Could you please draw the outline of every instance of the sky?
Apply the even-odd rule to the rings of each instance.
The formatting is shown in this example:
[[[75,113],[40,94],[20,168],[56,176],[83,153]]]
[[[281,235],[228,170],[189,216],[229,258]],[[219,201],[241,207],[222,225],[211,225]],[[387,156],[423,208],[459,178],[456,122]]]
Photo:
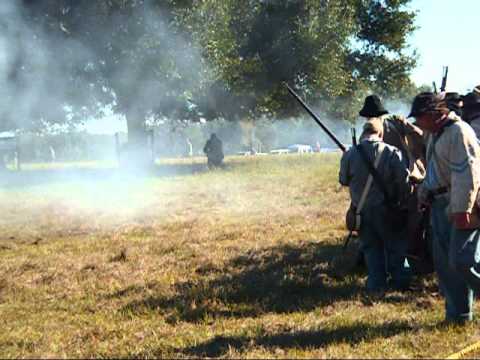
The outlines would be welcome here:
[[[480,83],[480,26],[476,23],[480,17],[480,0],[412,0],[408,8],[417,12],[416,25],[418,29],[409,37],[410,50],[416,50],[419,56],[417,67],[412,73],[412,79],[419,86],[424,84],[431,85],[433,80],[440,88],[443,66],[449,66],[447,90],[465,93]],[[126,124],[123,118],[111,114],[100,121],[89,121],[86,127],[88,132],[99,133],[114,133],[118,131],[126,131]]]
[[[412,0],[410,9],[418,11],[416,22],[418,28],[410,38],[410,45],[417,50],[419,57],[417,68],[412,72],[412,78],[417,85],[427,84],[431,85],[434,80],[439,88],[440,87],[443,66],[449,66],[447,91],[454,91],[462,93],[469,91],[475,86],[480,84],[480,29],[478,22],[480,15],[480,0]]]

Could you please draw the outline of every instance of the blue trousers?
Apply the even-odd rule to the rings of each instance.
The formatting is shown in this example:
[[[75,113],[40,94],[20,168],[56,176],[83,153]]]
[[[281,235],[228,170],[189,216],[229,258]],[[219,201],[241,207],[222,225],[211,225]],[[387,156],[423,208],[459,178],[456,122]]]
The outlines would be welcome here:
[[[449,321],[461,322],[471,320],[473,316],[473,291],[480,291],[480,250],[479,246],[480,232],[478,229],[468,230],[459,230],[452,226],[448,219],[447,212],[448,201],[446,197],[439,197],[432,203],[432,207],[433,251],[434,265],[437,273],[439,284],[445,298],[446,319]]]
[[[368,290],[379,290],[387,287],[388,276],[390,275],[393,288],[402,289],[406,288],[409,284],[411,276],[411,272],[406,261],[406,256],[408,244],[407,239],[407,231],[395,232],[388,226],[385,215],[387,210],[383,204],[376,206],[366,206],[362,212],[362,221],[359,235],[361,244],[361,248],[364,254],[367,270],[368,277],[366,286]]]

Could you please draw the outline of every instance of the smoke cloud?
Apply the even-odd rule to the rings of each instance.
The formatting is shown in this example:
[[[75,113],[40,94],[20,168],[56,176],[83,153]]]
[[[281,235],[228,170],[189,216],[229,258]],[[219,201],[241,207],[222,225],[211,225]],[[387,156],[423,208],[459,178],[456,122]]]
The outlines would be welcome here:
[[[0,3],[0,78],[2,84],[0,91],[0,131],[11,130],[40,130],[48,123],[64,123],[70,120],[82,122],[88,119],[101,117],[103,108],[107,114],[111,108],[118,114],[133,114],[140,125],[149,116],[183,117],[188,110],[188,101],[192,96],[192,91],[200,86],[204,77],[209,76],[209,69],[195,44],[172,30],[167,15],[147,3],[133,7],[126,6],[109,15],[101,13],[102,7],[99,2],[81,1],[73,9],[59,4],[57,10],[62,13],[47,16],[48,3],[25,3],[15,0],[5,0]]]
[[[134,116],[139,123],[149,118],[155,131],[155,154],[158,158],[183,156],[187,154],[187,138],[193,143],[193,155],[200,156],[206,140],[213,131],[222,139],[226,155],[254,149],[261,153],[295,144],[319,145],[325,149],[335,149],[335,145],[311,118],[305,117],[294,119],[260,119],[254,123],[221,121],[187,123],[181,120],[195,113],[194,95],[212,75],[212,71],[196,45],[186,37],[172,31],[167,20],[160,11],[146,6],[115,14],[102,23],[95,16],[96,1],[82,2],[83,12],[69,23],[59,21],[48,23],[44,20],[33,21],[30,13],[15,0],[1,0],[0,6],[0,131],[20,130],[25,140],[27,132],[46,133],[45,123],[63,124],[95,118],[100,122],[102,113],[112,110],[116,115]],[[2,219],[3,225],[12,224],[21,211],[45,211],[54,218],[63,214],[78,215],[82,222],[92,221],[99,224],[107,218],[116,225],[124,219],[140,219],[148,214],[154,204],[166,214],[173,207],[178,210],[192,202],[187,185],[180,189],[171,182],[158,180],[154,174],[125,173],[118,170],[116,162],[102,164],[73,164],[73,169],[52,163],[47,166],[33,165],[23,173],[0,174],[0,198],[3,205],[13,210]],[[78,149],[80,143],[86,148],[97,148],[94,155],[73,156],[74,150],[59,151],[64,131],[72,131],[76,128],[60,127],[59,134],[44,134],[38,155],[30,148],[32,161],[48,161],[50,146],[56,150],[58,160],[70,161],[108,159],[114,159],[114,142],[112,137],[104,141],[105,149],[101,150],[101,144],[86,135],[76,140],[71,135],[72,149]],[[351,142],[348,122],[323,120],[346,145]],[[228,185],[230,198],[244,199],[246,204],[252,203],[245,188],[233,182]],[[163,195],[179,192],[178,204],[161,206]],[[158,181],[158,189],[152,194],[152,181]],[[66,17],[71,9],[63,9]],[[104,150],[109,156],[102,156]]]
[[[2,84],[0,88],[0,130],[30,130],[37,131],[44,127],[45,121],[52,123],[64,123],[66,120],[68,100],[75,92],[75,97],[79,99],[87,95],[79,89],[73,89],[71,79],[72,63],[79,64],[85,61],[88,57],[88,50],[79,43],[66,37],[56,36],[47,36],[39,24],[27,21],[25,13],[21,7],[19,1],[11,0],[0,1],[0,80]]]

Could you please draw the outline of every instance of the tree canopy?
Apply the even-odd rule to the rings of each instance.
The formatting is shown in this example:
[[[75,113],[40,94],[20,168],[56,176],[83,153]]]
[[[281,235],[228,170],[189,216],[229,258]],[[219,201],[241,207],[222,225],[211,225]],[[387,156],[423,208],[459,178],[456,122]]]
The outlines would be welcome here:
[[[2,24],[6,30],[0,37],[0,50],[5,43],[9,46],[8,61],[0,64],[0,70],[5,73],[7,86],[2,95],[3,128],[16,122],[18,108],[24,109],[21,117],[39,123],[73,120],[94,114],[109,104],[126,116],[130,139],[142,141],[146,118],[162,117],[182,120],[223,118],[230,119],[294,116],[300,111],[286,91],[283,82],[291,84],[312,102],[334,118],[352,119],[365,95],[372,91],[395,98],[411,91],[410,71],[415,66],[416,54],[408,52],[406,38],[414,29],[414,14],[405,7],[411,0],[197,0],[71,0],[19,1],[8,0],[0,8],[2,14],[15,14],[15,21]]]
[[[330,1],[310,0],[262,1],[204,0],[192,16],[195,20],[190,23],[197,24],[195,34],[216,74],[216,82],[222,85],[226,93],[233,97],[236,108],[231,107],[230,101],[226,102],[233,112],[254,118],[261,114],[272,116],[295,115],[297,110],[285,89],[283,82],[288,82],[299,90],[312,102],[321,104],[322,109],[334,117],[351,119],[367,92],[374,92],[395,97],[399,97],[413,86],[409,78],[410,71],[415,65],[416,53],[408,53],[406,39],[414,29],[414,13],[405,9],[410,0],[387,1],[371,0],[336,0]]]

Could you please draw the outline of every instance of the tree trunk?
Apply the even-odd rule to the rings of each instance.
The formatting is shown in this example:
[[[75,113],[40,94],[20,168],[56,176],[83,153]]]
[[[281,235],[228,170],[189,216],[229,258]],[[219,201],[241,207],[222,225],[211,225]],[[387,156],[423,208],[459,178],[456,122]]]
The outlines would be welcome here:
[[[147,144],[147,134],[144,123],[143,115],[137,112],[129,111],[126,115],[128,135],[128,143],[132,146],[137,146],[141,147]]]
[[[0,171],[4,171],[6,170],[5,155],[3,152],[0,152]]]
[[[151,148],[152,144],[145,127],[145,114],[137,109],[134,108],[126,112],[126,116],[128,135],[128,141],[122,150],[122,154],[120,163],[129,167],[139,168],[149,167],[152,163],[152,150]]]

